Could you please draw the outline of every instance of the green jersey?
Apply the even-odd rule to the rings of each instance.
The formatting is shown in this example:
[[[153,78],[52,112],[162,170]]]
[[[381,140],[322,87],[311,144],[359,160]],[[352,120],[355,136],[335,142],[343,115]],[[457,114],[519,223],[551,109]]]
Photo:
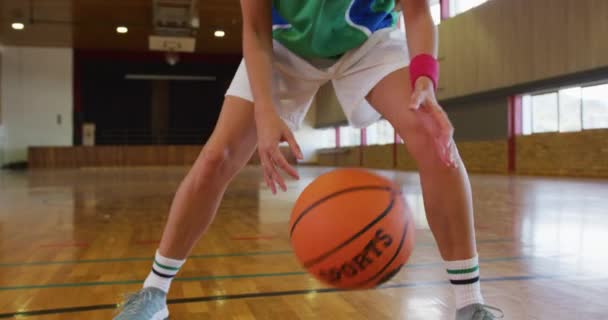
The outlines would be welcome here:
[[[397,14],[394,10],[396,0],[273,0],[272,16],[273,32],[274,39],[299,56],[310,59],[319,58],[337,58],[346,52],[363,44],[371,34],[381,29],[395,27],[397,20]]]

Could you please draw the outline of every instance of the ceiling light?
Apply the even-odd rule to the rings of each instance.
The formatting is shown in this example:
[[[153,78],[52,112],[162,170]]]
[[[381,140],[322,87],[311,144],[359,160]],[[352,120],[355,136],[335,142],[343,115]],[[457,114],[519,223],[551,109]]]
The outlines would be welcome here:
[[[214,36],[220,38],[224,37],[225,35],[225,31],[221,30],[217,30],[214,32]]]
[[[116,28],[116,32],[119,33],[124,34],[128,32],[128,28],[124,26],[119,26]]]
[[[16,23],[12,23],[12,25],[11,25],[14,30],[23,30],[25,26],[24,24],[19,22],[14,22]]]

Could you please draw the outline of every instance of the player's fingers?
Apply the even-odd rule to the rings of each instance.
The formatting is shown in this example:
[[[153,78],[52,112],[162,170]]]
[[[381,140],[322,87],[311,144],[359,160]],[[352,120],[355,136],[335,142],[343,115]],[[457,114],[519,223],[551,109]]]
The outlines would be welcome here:
[[[273,157],[274,162],[284,171],[289,175],[295,179],[299,179],[299,176],[296,170],[293,166],[289,164],[283,155],[277,147],[277,149]]]
[[[445,143],[438,138],[434,138],[435,149],[439,157],[441,162],[445,165],[449,167],[453,166],[452,165],[447,150]]]
[[[260,152],[260,163],[261,161],[264,177],[264,178],[268,187],[270,188],[273,194],[276,194],[276,187],[272,177],[273,166],[272,166],[270,158],[266,152]]]
[[[267,170],[263,170],[263,174],[265,182],[267,187],[272,191],[271,180],[269,176],[266,171]],[[274,190],[273,193],[274,195]]]
[[[295,138],[290,130],[286,130],[288,131],[283,134],[285,140],[288,144],[292,152],[297,158],[297,159],[301,160],[303,159],[303,155],[300,147]]]
[[[415,90],[410,99],[410,103],[409,108],[413,110],[418,110],[421,106],[423,102],[424,98],[424,94],[419,90]]]
[[[284,179],[280,174],[276,168],[276,159],[272,158],[272,165],[271,176],[273,183],[277,183],[281,189],[282,191],[286,191],[287,189]]]
[[[435,134],[435,136],[440,138],[446,143],[450,141],[453,135],[454,129],[449,118],[443,109],[435,101],[431,101],[427,103],[430,109],[430,113],[434,123],[439,130]]]

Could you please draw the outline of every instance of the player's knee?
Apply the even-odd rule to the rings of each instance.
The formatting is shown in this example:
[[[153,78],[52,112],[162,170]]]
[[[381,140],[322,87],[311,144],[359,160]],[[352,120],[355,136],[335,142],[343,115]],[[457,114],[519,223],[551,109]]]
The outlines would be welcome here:
[[[229,177],[235,169],[231,162],[227,148],[209,147],[205,147],[201,153],[192,171],[193,177],[196,185],[197,184],[216,181],[217,182],[222,182],[218,180],[228,179]]]
[[[421,159],[431,151],[433,151],[433,140],[422,125],[421,123],[415,122],[406,127],[401,135],[405,142],[408,150],[412,157],[417,161]]]
[[[425,128],[421,126],[416,126],[405,135],[404,138],[408,152],[420,167],[421,164],[432,166],[442,164],[441,158],[437,150],[436,142],[433,136],[430,135]],[[455,150],[454,158],[458,156],[458,154]]]

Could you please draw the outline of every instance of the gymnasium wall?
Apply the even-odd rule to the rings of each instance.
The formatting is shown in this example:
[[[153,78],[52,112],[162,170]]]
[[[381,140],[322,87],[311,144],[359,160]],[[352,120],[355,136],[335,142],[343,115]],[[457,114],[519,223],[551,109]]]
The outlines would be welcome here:
[[[5,150],[4,152],[6,141],[5,135],[5,131],[4,124],[3,126],[0,122],[0,166],[4,165],[6,163],[5,160]]]
[[[226,90],[241,59],[238,55],[226,55],[181,54],[179,63],[173,66],[166,63],[164,54],[159,52],[130,52],[75,49],[76,122],[75,144],[80,144],[82,123],[94,123],[96,127],[96,145],[136,144],[140,145],[159,144],[182,145],[192,145],[204,143],[209,137],[217,121]],[[183,81],[177,77],[199,77]],[[135,77],[144,77],[144,79],[132,79]]]
[[[599,73],[608,74],[608,42],[605,37],[608,32],[608,0],[493,0],[464,13],[443,21],[439,26],[441,70],[438,98],[446,108],[461,132],[461,139],[493,139],[501,135],[499,131],[507,132],[504,119],[498,119],[499,114],[492,115],[493,110],[481,110],[482,108],[495,106],[497,100],[503,99],[499,113],[504,114],[506,110],[504,106],[509,95],[535,90],[558,83],[592,80]],[[331,95],[321,91],[320,95],[328,97],[328,103],[320,107],[315,126],[322,127],[345,122],[344,117],[337,102],[332,100]],[[480,118],[485,120],[488,137],[484,136],[485,130],[480,134],[470,132],[465,128],[473,128]],[[488,100],[488,96],[495,97]]]
[[[3,50],[1,84],[2,124],[4,128],[4,163],[27,160],[27,147],[32,146],[68,146],[72,144],[73,109],[72,86],[72,49],[66,48],[19,47],[5,46]]]
[[[314,126],[317,112],[316,106],[316,102],[313,102],[312,106],[303,122],[301,127],[296,131],[294,133],[295,138],[302,150],[303,155],[304,159],[300,162],[305,163],[314,163],[318,162],[317,149],[318,141],[324,138],[321,130],[315,130]]]
[[[493,98],[474,98],[465,102],[447,102],[442,105],[448,114],[455,129],[454,136],[457,141],[473,141],[503,139],[508,137],[508,98],[500,96]]]
[[[608,0],[492,0],[472,10],[442,22],[439,28],[442,76],[440,82],[439,99],[446,99],[459,97],[551,79],[608,67],[608,42],[605,37],[608,32]]]
[[[509,108],[508,97],[517,94],[608,78],[608,18],[608,0],[492,0],[467,12],[443,21],[439,26],[440,40],[441,77],[438,94],[441,103],[452,120],[461,155],[470,171],[477,173],[508,173]],[[608,133],[605,129],[572,133],[556,133],[515,137],[515,174],[607,177],[608,159],[606,144]],[[415,164],[403,146],[388,145],[333,149],[319,151],[319,164],[324,165],[346,166],[350,165],[415,170]],[[318,106],[317,127],[342,124],[345,120],[336,101],[327,98],[326,103]]]
[[[332,85],[331,82],[328,82],[320,87],[315,99],[317,102],[315,106],[316,111],[315,124],[315,128],[323,128],[347,123],[346,119]]]
[[[29,147],[28,158],[29,168],[39,169],[101,167],[122,167],[145,166],[191,166],[201,151],[201,145],[149,145],[145,146],[96,146],[50,147]],[[296,164],[296,160],[287,147],[281,147],[281,151],[288,162],[292,164]],[[255,152],[249,162],[251,164],[259,164],[259,155]]]
[[[417,167],[412,157],[407,151],[403,144],[391,145],[379,145],[333,149],[324,149],[319,152],[319,165],[324,166],[353,167],[363,167],[381,169],[396,169],[408,171],[416,171]],[[506,140],[488,140],[486,141],[478,141],[462,142],[458,143],[461,156],[466,165],[469,172],[476,173],[488,173],[507,174],[507,156],[508,152]]]
[[[518,136],[516,142],[517,155],[516,170],[517,174],[536,175],[579,176],[590,177],[608,177],[608,130],[587,130],[582,132],[568,133],[557,133],[537,134],[526,136]]]
[[[2,119],[2,102],[0,99],[0,167],[4,165],[5,161],[4,151],[5,147],[5,130]],[[2,56],[4,49],[4,48],[0,42],[0,98],[2,95],[1,88],[1,84],[2,72],[1,74],[2,65],[1,60],[2,62]],[[0,41],[2,41],[1,38],[0,36]]]

